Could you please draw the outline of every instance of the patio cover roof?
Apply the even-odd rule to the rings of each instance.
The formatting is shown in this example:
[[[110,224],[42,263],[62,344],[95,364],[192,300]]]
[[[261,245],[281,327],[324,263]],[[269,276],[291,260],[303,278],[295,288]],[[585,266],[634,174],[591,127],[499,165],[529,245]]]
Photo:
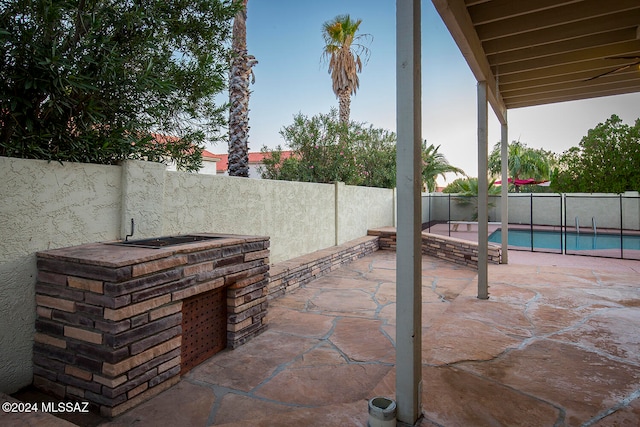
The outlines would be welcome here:
[[[640,92],[640,1],[634,0],[431,0],[465,58],[477,80],[487,82],[489,102],[502,124],[506,121],[505,113],[507,109],[636,92]]]

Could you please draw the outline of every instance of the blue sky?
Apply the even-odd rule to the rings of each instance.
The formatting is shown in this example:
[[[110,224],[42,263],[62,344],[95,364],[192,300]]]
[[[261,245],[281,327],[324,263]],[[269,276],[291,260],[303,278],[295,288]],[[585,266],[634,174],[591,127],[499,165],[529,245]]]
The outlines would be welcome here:
[[[248,0],[247,38],[248,50],[259,62],[254,68],[255,84],[251,85],[249,150],[258,151],[264,146],[273,147],[284,142],[279,133],[281,128],[292,123],[294,115],[300,112],[308,116],[327,112],[338,104],[331,88],[331,80],[321,56],[324,43],[321,34],[322,24],[340,14],[350,14],[352,18],[363,19],[359,30],[374,37],[369,45],[371,55],[360,76],[360,88],[351,103],[351,119],[395,131],[395,0],[334,0],[312,1],[288,0]],[[441,146],[440,150],[452,164],[463,169],[471,176],[477,176],[476,95],[476,82],[465,61],[429,0],[422,2],[423,138],[430,143]],[[531,147],[542,148],[559,153],[578,144],[587,131],[616,113],[626,124],[632,124],[640,115],[640,93],[544,106],[509,110],[509,139],[522,141]],[[489,150],[500,138],[500,125],[490,109],[489,124]],[[224,153],[227,148],[219,144],[211,151]]]

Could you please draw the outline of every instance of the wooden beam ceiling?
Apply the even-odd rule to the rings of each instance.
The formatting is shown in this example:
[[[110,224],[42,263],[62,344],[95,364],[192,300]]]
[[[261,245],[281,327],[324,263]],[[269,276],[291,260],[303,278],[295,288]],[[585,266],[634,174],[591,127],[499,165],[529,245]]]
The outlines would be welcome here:
[[[640,91],[640,0],[432,0],[477,79],[487,81],[490,93],[489,101],[501,120],[504,109],[627,93]]]

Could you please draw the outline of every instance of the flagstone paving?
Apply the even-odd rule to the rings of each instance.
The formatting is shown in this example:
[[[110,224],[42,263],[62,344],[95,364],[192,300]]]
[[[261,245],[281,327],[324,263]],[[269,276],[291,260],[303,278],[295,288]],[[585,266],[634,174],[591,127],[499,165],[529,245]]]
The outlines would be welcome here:
[[[476,299],[476,270],[425,257],[423,263],[422,341],[423,381],[421,426],[638,426],[640,422],[640,275],[632,271],[612,271],[526,265],[489,266],[490,300]],[[103,426],[187,425],[260,426],[365,426],[367,422],[367,400],[376,395],[395,398],[395,252],[379,251],[314,281],[269,304],[270,330],[236,350],[222,352],[188,373],[178,385],[146,403],[109,422]]]
[[[423,264],[422,342],[423,382],[421,398],[424,417],[419,426],[532,426],[630,426],[640,426],[640,261],[631,263],[623,271],[511,264],[489,266],[490,300],[476,299],[477,271],[424,256]],[[375,396],[395,397],[395,252],[378,251],[269,303],[269,330],[234,351],[223,351],[185,375],[180,383],[149,401],[112,420],[102,423],[102,427],[147,426],[367,426],[367,400]]]

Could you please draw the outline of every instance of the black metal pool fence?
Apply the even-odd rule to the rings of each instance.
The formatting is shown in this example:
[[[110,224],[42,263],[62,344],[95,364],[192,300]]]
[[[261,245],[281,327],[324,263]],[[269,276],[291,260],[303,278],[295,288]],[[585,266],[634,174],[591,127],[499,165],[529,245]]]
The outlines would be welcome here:
[[[509,248],[515,250],[624,259],[640,260],[640,196],[635,192],[624,194],[559,194],[509,193]],[[442,234],[442,228],[438,229],[434,224],[443,223],[449,224],[447,233],[451,235],[452,228],[451,224],[472,223],[477,220],[477,197],[452,194],[427,194],[423,200],[423,219],[425,223],[425,230]],[[489,196],[489,223],[501,223],[500,196]],[[499,227],[492,239],[500,243]]]

